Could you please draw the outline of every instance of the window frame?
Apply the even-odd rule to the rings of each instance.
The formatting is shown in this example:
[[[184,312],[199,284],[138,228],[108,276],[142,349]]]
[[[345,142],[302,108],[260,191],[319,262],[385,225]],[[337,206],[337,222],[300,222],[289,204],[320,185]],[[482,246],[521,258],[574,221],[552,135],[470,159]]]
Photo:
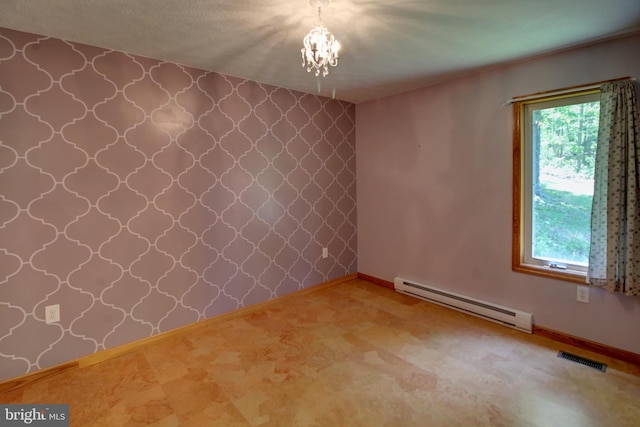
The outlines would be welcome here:
[[[532,171],[527,152],[530,151],[529,140],[525,137],[531,135],[531,131],[527,129],[525,117],[531,105],[553,102],[600,94],[600,87],[570,90],[559,95],[557,91],[543,93],[515,98],[512,103],[513,125],[513,207],[512,230],[512,270],[518,272],[532,274],[577,283],[586,283],[586,268],[578,270],[568,268],[564,270],[550,267],[548,262],[527,259],[527,255],[532,251],[530,246],[527,250],[526,245],[531,246],[531,238],[526,226],[525,220],[529,218],[531,214],[527,212],[527,204],[525,198],[532,194],[524,186],[527,181],[525,174]],[[576,104],[581,102],[576,100]]]

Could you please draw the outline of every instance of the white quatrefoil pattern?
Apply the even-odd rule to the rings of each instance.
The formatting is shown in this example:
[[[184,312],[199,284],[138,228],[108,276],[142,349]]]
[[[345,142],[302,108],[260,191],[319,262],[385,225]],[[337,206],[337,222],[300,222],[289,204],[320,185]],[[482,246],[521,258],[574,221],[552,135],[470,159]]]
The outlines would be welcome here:
[[[0,380],[47,367],[356,272],[355,105],[133,55],[0,28]],[[44,323],[45,305],[60,304],[60,323]],[[322,248],[327,246],[329,257],[322,258]]]

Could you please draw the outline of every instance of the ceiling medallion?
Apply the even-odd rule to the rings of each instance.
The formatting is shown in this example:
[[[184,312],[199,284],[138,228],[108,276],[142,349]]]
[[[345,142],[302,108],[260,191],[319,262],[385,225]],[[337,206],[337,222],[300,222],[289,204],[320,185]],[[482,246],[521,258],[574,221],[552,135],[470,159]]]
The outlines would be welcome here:
[[[309,3],[312,7],[317,8],[318,14],[318,20],[315,25],[303,40],[304,47],[301,50],[303,60],[302,65],[309,72],[315,69],[315,75],[318,77],[321,71],[323,77],[327,75],[329,66],[335,67],[338,63],[338,52],[340,48],[340,44],[328,30],[321,18],[321,9],[329,5],[330,0],[310,0]]]

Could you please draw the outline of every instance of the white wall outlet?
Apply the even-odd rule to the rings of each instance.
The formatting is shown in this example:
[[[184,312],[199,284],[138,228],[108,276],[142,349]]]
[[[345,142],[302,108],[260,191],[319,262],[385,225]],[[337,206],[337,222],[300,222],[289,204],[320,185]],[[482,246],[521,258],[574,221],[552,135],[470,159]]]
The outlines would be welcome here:
[[[588,303],[589,301],[589,286],[581,285],[577,285],[577,301],[579,302]]]
[[[45,309],[45,321],[47,324],[59,322],[60,320],[60,308],[59,304],[55,304],[55,305],[46,306]]]
[[[324,247],[322,250],[322,258],[327,258],[328,256],[328,248]]]

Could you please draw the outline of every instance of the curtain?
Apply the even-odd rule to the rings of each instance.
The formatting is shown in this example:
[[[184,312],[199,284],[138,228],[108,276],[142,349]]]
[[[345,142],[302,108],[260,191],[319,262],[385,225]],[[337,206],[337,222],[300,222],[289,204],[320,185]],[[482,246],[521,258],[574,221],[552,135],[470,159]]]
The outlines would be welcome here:
[[[594,286],[604,287],[608,292],[619,292],[629,296],[640,296],[640,117],[634,81],[629,80],[604,83],[601,87],[600,117],[594,176],[594,192],[591,219],[591,238],[587,281]]]

